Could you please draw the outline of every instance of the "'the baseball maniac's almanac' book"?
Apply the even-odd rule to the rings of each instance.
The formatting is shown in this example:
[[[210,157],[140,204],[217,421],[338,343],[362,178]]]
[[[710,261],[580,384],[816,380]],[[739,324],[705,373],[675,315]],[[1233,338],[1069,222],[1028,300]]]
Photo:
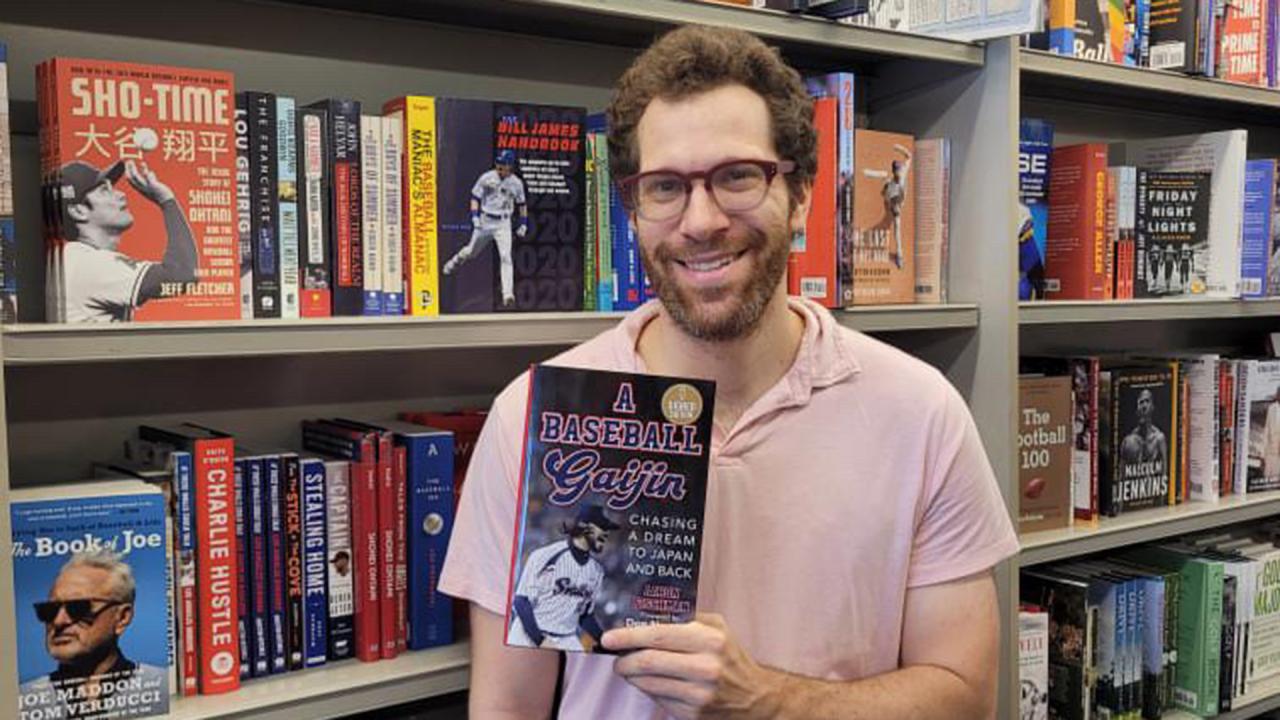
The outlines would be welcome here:
[[[11,507],[18,677],[17,718],[71,718],[95,719],[165,715],[169,708],[169,652],[165,498],[161,489],[139,480],[117,480],[51,487],[13,490]]]
[[[597,652],[600,636],[608,629],[633,625],[688,622],[695,616],[715,386],[709,381],[536,365],[532,368],[507,608],[506,644],[581,652]]]
[[[47,259],[47,312],[49,321],[78,322],[239,319],[239,243],[236,218],[235,96],[231,72],[65,58],[55,58],[37,66],[42,176],[45,180]]]

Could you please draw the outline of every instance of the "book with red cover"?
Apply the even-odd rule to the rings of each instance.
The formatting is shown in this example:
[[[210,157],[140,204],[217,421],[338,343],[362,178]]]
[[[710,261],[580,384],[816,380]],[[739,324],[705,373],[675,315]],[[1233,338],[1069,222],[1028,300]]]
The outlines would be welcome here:
[[[355,656],[363,661],[375,661],[381,657],[381,594],[378,522],[378,442],[375,434],[330,421],[303,421],[303,445],[306,450],[350,460],[351,537],[355,594],[354,628],[355,632]]]
[[[1107,160],[1107,145],[1098,143],[1057,147],[1053,152],[1050,175],[1048,235],[1045,260],[1046,282],[1046,297],[1051,300],[1103,300],[1112,298],[1113,289],[1107,281],[1115,253],[1106,234]]]
[[[230,72],[73,58],[54,58],[39,65],[38,105],[47,251],[47,320],[62,322],[158,321],[240,319],[238,242],[235,201],[234,82]]]
[[[191,453],[194,471],[196,536],[196,563],[198,590],[199,684],[201,694],[217,694],[237,690],[240,685],[240,657],[237,609],[237,582],[239,550],[235,539],[234,470],[234,439],[229,435],[193,425],[185,424],[168,427],[140,426],[139,437],[144,440],[166,444]]]
[[[796,275],[791,281],[801,295],[829,308],[841,306],[836,275],[836,238],[839,226],[838,217],[836,165],[838,137],[838,100],[834,97],[821,97],[814,100],[814,122],[818,137],[818,165],[811,192],[811,205],[804,232],[796,234],[792,242],[791,253],[796,262],[788,267]]]
[[[1266,25],[1269,4],[1268,0],[1236,0],[1225,4],[1221,21],[1216,71],[1219,78],[1229,81],[1259,86],[1266,86],[1267,40]]]

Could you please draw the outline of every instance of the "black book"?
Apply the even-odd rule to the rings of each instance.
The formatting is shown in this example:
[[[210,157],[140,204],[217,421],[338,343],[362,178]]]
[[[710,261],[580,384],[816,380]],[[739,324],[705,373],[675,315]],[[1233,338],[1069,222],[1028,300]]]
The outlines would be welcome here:
[[[300,312],[302,317],[318,317],[332,314],[332,286],[331,245],[332,225],[330,221],[331,165],[328,161],[330,141],[330,115],[324,108],[302,107],[297,110],[298,184],[298,239],[300,251],[301,277]]]
[[[329,119],[325,160],[330,178],[327,219],[331,269],[332,315],[360,316],[364,313],[362,220],[361,151],[360,127],[361,105],[357,100],[327,99],[310,104],[306,108],[325,110]]]
[[[1111,370],[1110,396],[1107,413],[1110,417],[1110,439],[1109,465],[1103,468],[1103,485],[1100,490],[1101,513],[1114,517],[1123,512],[1168,504],[1176,450],[1174,435],[1174,379],[1171,367],[1141,367],[1115,368]]]
[[[1209,250],[1209,217],[1212,174],[1207,172],[1160,172],[1138,169],[1137,177],[1136,246],[1134,294],[1135,298],[1198,295],[1205,293],[1207,282],[1207,261]]]
[[[254,318],[279,318],[281,314],[281,298],[276,101],[274,94],[258,92],[243,92],[248,110],[250,165],[251,238],[252,242]]]

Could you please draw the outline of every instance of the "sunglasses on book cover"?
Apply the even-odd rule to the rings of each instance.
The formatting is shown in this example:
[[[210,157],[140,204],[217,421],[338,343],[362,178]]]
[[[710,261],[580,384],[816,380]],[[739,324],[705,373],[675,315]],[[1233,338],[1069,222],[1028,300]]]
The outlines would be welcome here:
[[[64,610],[71,621],[91,623],[103,612],[111,607],[127,603],[103,598],[86,598],[63,601],[47,601],[37,602],[33,604],[37,618],[43,623],[48,624],[53,622],[58,616],[60,611]],[[100,607],[94,609],[94,603],[103,603]]]

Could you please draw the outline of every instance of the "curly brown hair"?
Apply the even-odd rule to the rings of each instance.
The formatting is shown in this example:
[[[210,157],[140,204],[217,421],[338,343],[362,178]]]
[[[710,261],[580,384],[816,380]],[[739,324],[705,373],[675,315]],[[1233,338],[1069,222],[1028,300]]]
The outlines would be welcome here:
[[[671,30],[648,48],[622,76],[607,112],[609,130],[608,137],[611,171],[615,178],[625,178],[638,172],[640,161],[635,135],[639,121],[653,98],[676,100],[737,83],[748,88],[764,98],[769,112],[774,146],[780,157],[796,162],[796,170],[785,177],[793,201],[801,196],[803,188],[813,180],[817,163],[817,137],[813,122],[813,105],[799,73],[785,63],[776,49],[767,46],[755,36],[740,30],[691,25]]]

